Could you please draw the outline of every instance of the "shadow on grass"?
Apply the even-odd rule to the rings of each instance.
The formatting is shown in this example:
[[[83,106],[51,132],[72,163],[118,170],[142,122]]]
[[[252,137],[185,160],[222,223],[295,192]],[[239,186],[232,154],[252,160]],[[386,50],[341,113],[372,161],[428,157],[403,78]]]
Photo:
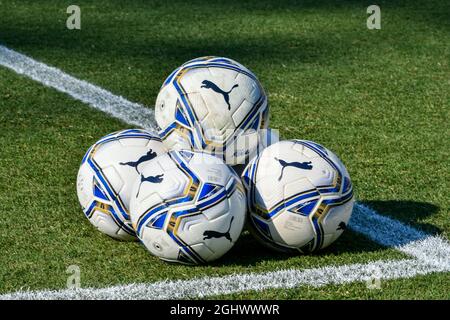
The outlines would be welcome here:
[[[32,15],[25,7],[11,7],[10,15],[15,16],[17,21],[28,21],[26,25],[7,23],[0,23],[0,39],[6,43],[26,50],[36,48],[65,52],[81,53],[109,61],[137,57],[173,66],[197,56],[210,55],[223,55],[240,60],[283,63],[298,62],[304,63],[319,62],[329,63],[333,59],[358,53],[350,49],[356,46],[355,39],[364,39],[367,1],[362,0],[330,1],[314,1],[264,0],[262,1],[233,1],[225,3],[221,1],[195,1],[187,4],[183,1],[172,1],[168,3],[161,1],[131,1],[124,4],[105,3],[91,4],[83,11],[83,29],[79,32],[74,32],[66,28],[64,21],[67,16],[64,5],[51,5],[45,2],[47,10]],[[399,13],[405,20],[405,30],[412,21],[450,27],[448,7],[444,2],[418,1],[414,5],[401,1],[382,1],[378,3],[386,14]],[[343,9],[348,11],[349,18],[356,13],[361,13],[361,30],[353,30],[353,34],[349,40],[347,30],[328,28],[326,19],[332,12],[340,13]],[[307,32],[299,25],[298,33],[286,32],[281,26],[283,14],[298,15],[298,20],[311,18],[311,24],[316,23],[315,15],[325,19],[314,32]],[[266,16],[264,24],[252,25],[252,18],[259,19]],[[215,25],[209,17],[213,17],[222,23]],[[364,42],[359,45],[367,50],[368,44]],[[101,5],[108,6],[107,12]],[[238,34],[233,30],[243,30]],[[191,29],[200,31],[192,33]],[[336,36],[341,33],[345,36]]]
[[[417,223],[417,221],[437,212],[439,208],[433,204],[422,202],[392,200],[388,201],[364,201],[363,203],[381,214],[386,215],[418,228],[428,233],[439,233],[440,229],[429,224]],[[236,244],[225,256],[211,264],[215,266],[240,265],[243,266],[253,266],[261,262],[286,260],[296,255],[286,254],[273,251],[265,247],[261,244],[248,232],[244,232],[241,236]],[[354,254],[387,250],[385,246],[378,244],[361,234],[348,230],[342,234],[338,240],[325,249],[310,254],[318,257],[323,256],[349,254]]]
[[[430,234],[437,234],[442,232],[442,230],[431,224],[421,222],[421,220],[436,213],[439,209],[439,207],[431,203],[411,201],[393,200],[387,200],[385,201],[377,200],[371,201],[362,201],[363,204],[382,214],[401,221],[406,224]]]

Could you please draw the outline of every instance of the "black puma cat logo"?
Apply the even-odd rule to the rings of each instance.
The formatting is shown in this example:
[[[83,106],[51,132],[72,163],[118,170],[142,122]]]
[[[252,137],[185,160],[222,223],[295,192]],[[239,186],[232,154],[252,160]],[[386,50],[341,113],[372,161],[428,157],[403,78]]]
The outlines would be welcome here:
[[[282,167],[281,173],[278,179],[280,181],[281,179],[285,168],[290,166],[293,167],[306,170],[310,170],[314,167],[311,165],[311,161],[305,162],[287,162],[281,159],[279,159],[275,157],[275,160],[279,161],[279,162]]]
[[[230,110],[231,107],[229,101],[229,95],[234,88],[238,87],[238,84],[233,85],[233,86],[230,90],[226,92],[221,89],[215,84],[212,82],[208,80],[204,80],[203,79],[201,88],[211,89],[217,93],[222,94],[224,98],[224,99],[228,106],[228,110]]]
[[[347,228],[347,224],[346,226],[345,222],[340,222],[337,229],[335,230],[346,230]]]
[[[227,231],[223,233],[221,232],[210,230],[208,230],[204,231],[203,236],[204,236],[203,240],[214,238],[219,238],[224,237],[230,241],[231,243],[232,241],[230,234],[230,231],[232,223],[234,219],[234,216],[232,216],[229,227]]]
[[[142,156],[136,161],[125,162],[121,162],[120,165],[127,165],[133,167],[134,167],[138,174],[139,174],[138,168],[139,164],[143,163],[143,162],[151,160],[157,156],[157,153],[150,149],[147,153],[146,155]]]
[[[140,183],[137,194],[136,195],[136,199],[138,196],[140,191],[141,185],[145,182],[156,183],[160,183],[164,180],[163,179],[164,174],[162,174],[154,176],[144,177],[141,173],[141,178]]]

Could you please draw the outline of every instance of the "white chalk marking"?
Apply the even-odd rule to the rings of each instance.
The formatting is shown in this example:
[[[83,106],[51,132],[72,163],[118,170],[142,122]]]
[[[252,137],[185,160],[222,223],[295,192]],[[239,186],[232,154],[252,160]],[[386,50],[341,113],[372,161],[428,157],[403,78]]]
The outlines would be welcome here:
[[[349,225],[351,229],[364,235],[373,241],[387,247],[394,247],[402,252],[422,261],[432,264],[437,264],[445,267],[450,265],[450,245],[447,240],[439,236],[432,236],[405,224],[397,220],[378,214],[373,210],[362,204],[356,203]]]
[[[170,299],[227,294],[250,290],[258,290],[282,288],[291,288],[303,285],[317,286],[366,281],[373,275],[375,269],[382,280],[407,278],[436,272],[450,272],[450,245],[446,239],[436,236],[431,236],[393,219],[380,215],[366,206],[356,203],[349,227],[355,231],[363,234],[373,241],[388,247],[393,247],[415,258],[395,261],[378,261],[365,264],[357,264],[302,270],[289,269],[259,274],[237,274],[221,277],[206,277],[188,280],[164,281],[146,284],[134,284],[101,288],[67,289],[63,290],[21,291],[0,295],[0,299]],[[155,131],[157,127],[154,118],[153,110],[115,95],[103,89],[73,77],[56,68],[48,66],[0,45],[0,64],[16,72],[68,95],[127,123]]]
[[[26,291],[13,293],[0,296],[0,299],[112,299],[166,299],[201,298],[209,296],[229,294],[252,290],[281,289],[293,288],[304,285],[318,287],[330,284],[344,284],[354,282],[366,282],[373,278],[375,271],[381,280],[404,278],[409,278],[419,275],[424,275],[433,272],[449,271],[449,268],[443,270],[439,268],[410,259],[395,261],[378,261],[365,264],[357,264],[338,266],[329,266],[321,268],[302,270],[293,269],[268,272],[261,274],[237,274],[220,277],[205,277],[191,280],[165,281],[147,284],[133,284],[103,288],[66,289],[55,291]]]
[[[46,86],[67,94],[76,99],[85,103],[94,108],[102,111],[129,124],[138,126],[148,130],[156,131],[157,127],[154,120],[154,113],[153,109],[147,108],[140,104],[134,103],[127,100],[120,96],[115,95],[106,90],[82,80],[73,77],[56,68],[48,66],[24,55],[0,45],[0,65],[9,68],[17,73],[28,77]]]

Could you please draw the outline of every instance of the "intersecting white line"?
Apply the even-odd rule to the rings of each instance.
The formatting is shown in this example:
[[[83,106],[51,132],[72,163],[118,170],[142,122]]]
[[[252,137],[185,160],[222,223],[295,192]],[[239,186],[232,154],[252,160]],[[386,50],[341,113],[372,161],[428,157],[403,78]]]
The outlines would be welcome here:
[[[429,264],[438,265],[444,268],[450,266],[450,244],[442,237],[429,235],[399,221],[379,214],[362,204],[356,203],[349,226],[353,230],[363,234],[375,242],[387,247],[393,247],[402,252]]]
[[[282,270],[264,273],[235,274],[222,277],[203,277],[189,280],[163,281],[153,283],[122,285],[103,288],[93,288],[33,291],[21,291],[0,295],[0,299],[169,299],[195,297],[234,293],[249,290],[260,290],[272,288],[292,288],[302,285],[319,286],[329,284],[338,284],[364,281],[372,277],[375,272],[380,279],[388,279],[407,278],[437,272],[450,272],[450,244],[442,237],[429,235],[393,219],[379,214],[362,204],[356,203],[349,226],[353,230],[384,246],[393,247],[412,257],[413,259],[380,261],[366,263],[301,270],[297,269]],[[99,87],[73,77],[56,68],[48,66],[24,55],[0,45],[0,64],[18,73],[66,94],[127,123],[155,131],[157,127],[154,121],[153,110],[115,95]]]

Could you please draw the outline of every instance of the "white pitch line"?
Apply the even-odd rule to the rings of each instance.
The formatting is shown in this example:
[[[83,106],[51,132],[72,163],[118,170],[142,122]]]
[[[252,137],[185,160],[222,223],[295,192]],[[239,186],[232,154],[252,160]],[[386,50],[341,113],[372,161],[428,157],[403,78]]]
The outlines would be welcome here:
[[[261,290],[271,288],[290,288],[302,285],[321,286],[319,285],[346,283],[365,280],[376,272],[383,279],[407,278],[434,272],[450,272],[450,246],[447,240],[437,236],[430,236],[398,221],[381,215],[361,204],[356,203],[349,227],[353,230],[363,234],[372,240],[387,247],[393,247],[415,258],[413,259],[390,261],[378,261],[365,264],[358,264],[302,270],[289,269],[259,274],[239,274],[222,277],[207,277],[189,280],[167,281],[145,284],[135,284],[102,288],[88,288],[75,290],[43,291],[23,291],[0,295],[0,299],[162,299],[194,297],[233,293],[248,290]],[[96,86],[70,76],[58,69],[46,65],[0,45],[0,64],[14,71],[71,96],[127,123],[154,131],[157,127],[154,121],[153,110],[127,100]]]
[[[393,261],[378,261],[365,264],[357,264],[338,266],[330,266],[313,269],[300,270],[292,269],[269,272],[262,274],[251,273],[247,274],[237,274],[220,277],[205,277],[191,280],[165,281],[147,284],[134,284],[95,289],[97,288],[68,289],[53,291],[25,291],[2,295],[0,299],[8,300],[13,299],[29,300],[42,299],[111,299],[115,300],[128,299],[172,299],[201,298],[209,296],[229,294],[252,290],[280,289],[293,288],[305,285],[316,287],[332,284],[344,284],[354,282],[360,282],[373,283],[375,279],[385,280],[403,278],[409,278],[419,275],[424,275],[433,272],[450,271],[449,267],[444,270],[435,266],[431,266],[411,259]]]
[[[128,101],[121,96],[117,96],[108,91],[87,82],[71,76],[58,69],[37,61],[24,55],[0,45],[0,65],[8,68],[19,74],[24,75],[48,87],[53,88],[87,104],[94,108],[104,112],[129,124],[138,126],[148,130],[157,131],[154,119],[154,113],[153,109],[147,108],[142,105]]]
[[[204,277],[190,280],[164,281],[146,284],[135,284],[114,286],[103,288],[93,288],[33,291],[22,291],[0,295],[0,300],[18,299],[158,299],[199,298],[214,295],[221,295],[251,290],[258,290],[284,288],[293,288],[303,285],[307,285],[315,287],[329,284],[341,284],[353,282],[362,282],[377,278],[384,280],[412,277],[437,272],[450,272],[450,246],[443,238],[430,236],[400,222],[378,214],[366,206],[357,203],[353,212],[351,221],[350,228],[365,235],[375,242],[389,247],[393,247],[416,258],[410,259],[372,262],[365,264],[355,264],[302,270],[290,269],[263,273],[235,274],[222,277]]]
[[[375,242],[388,247],[393,247],[404,253],[429,264],[439,265],[444,268],[450,265],[450,245],[447,240],[439,236],[432,236],[405,224],[397,220],[378,214],[373,210],[362,204],[356,203],[352,215],[349,226],[353,230],[363,234]]]

